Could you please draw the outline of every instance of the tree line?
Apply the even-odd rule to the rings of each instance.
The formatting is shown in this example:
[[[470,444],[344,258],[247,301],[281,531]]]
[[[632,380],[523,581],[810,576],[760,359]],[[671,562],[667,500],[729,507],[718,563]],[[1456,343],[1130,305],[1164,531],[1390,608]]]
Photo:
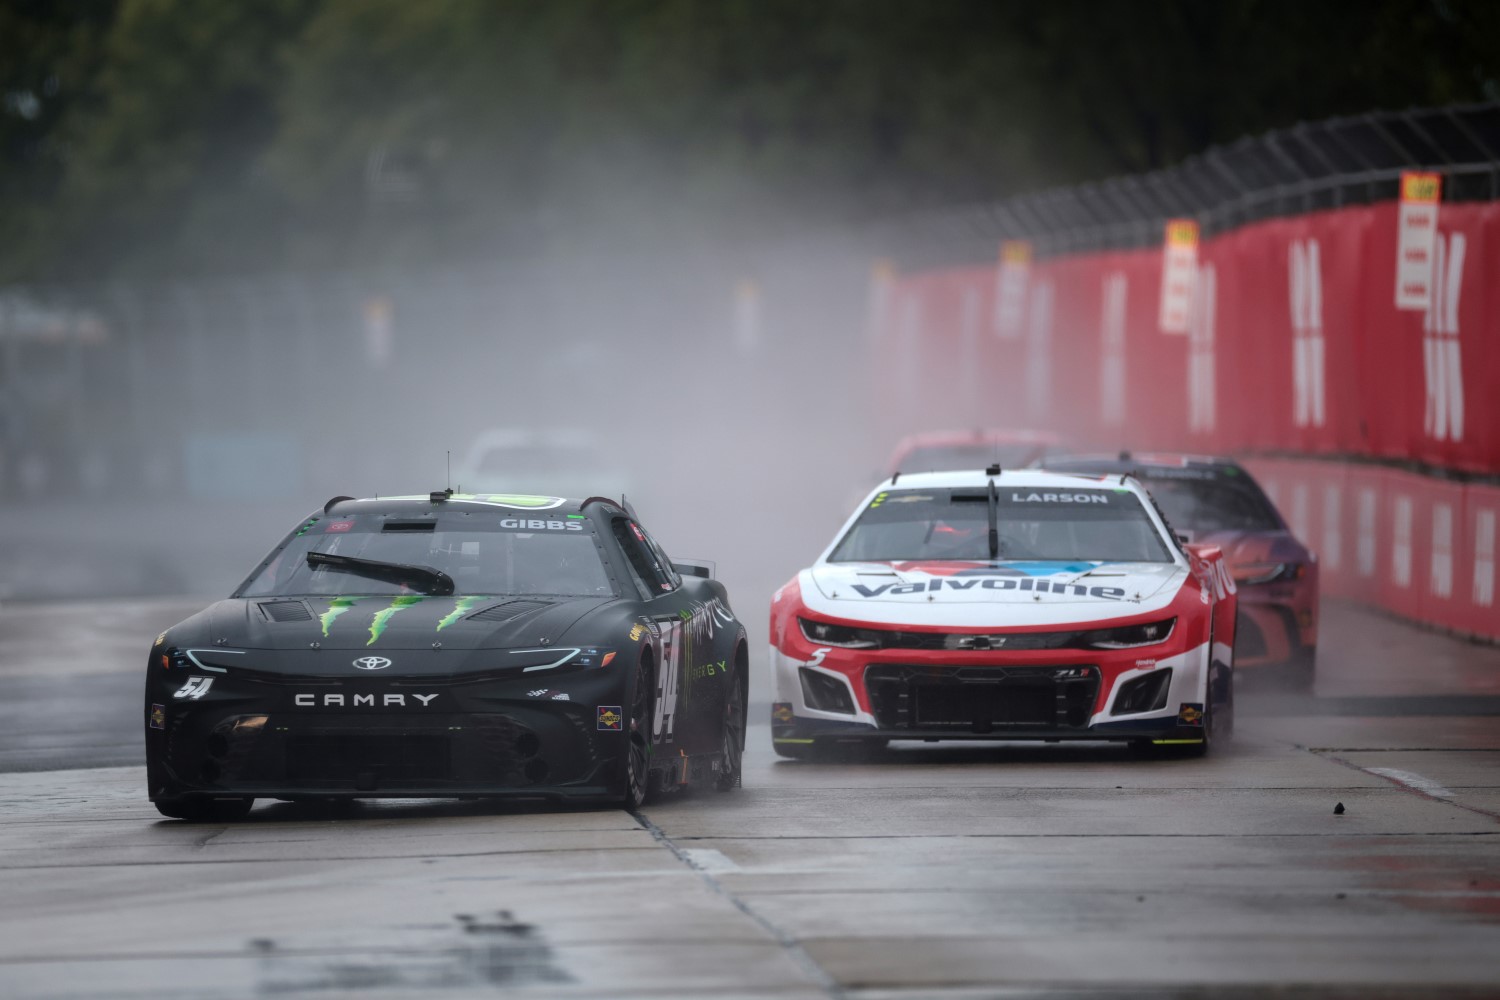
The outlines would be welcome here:
[[[488,258],[571,241],[609,240],[628,248],[635,234],[700,231],[763,235],[830,226],[1168,165],[1211,144],[1331,114],[1500,98],[1500,3],[1460,0],[614,0],[0,0],[0,282],[163,277]]]

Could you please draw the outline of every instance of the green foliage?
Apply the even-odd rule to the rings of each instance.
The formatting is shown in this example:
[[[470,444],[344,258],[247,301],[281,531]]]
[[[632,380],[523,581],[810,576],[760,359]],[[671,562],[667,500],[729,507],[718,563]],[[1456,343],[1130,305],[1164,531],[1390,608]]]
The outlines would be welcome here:
[[[745,237],[807,224],[829,225],[1171,163],[1211,143],[1327,115],[1500,96],[1500,5],[1478,0],[1215,0],[1049,0],[1045,3],[963,0],[375,0],[0,0],[0,279],[115,276],[381,264],[494,255],[611,233],[729,228]]]

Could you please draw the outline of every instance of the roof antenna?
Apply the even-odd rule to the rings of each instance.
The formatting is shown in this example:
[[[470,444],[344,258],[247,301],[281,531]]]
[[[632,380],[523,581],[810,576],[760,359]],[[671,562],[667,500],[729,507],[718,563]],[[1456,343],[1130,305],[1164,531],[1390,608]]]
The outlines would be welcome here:
[[[450,494],[452,490],[451,471],[451,448],[445,451],[447,463],[447,470],[445,480],[445,488]]]

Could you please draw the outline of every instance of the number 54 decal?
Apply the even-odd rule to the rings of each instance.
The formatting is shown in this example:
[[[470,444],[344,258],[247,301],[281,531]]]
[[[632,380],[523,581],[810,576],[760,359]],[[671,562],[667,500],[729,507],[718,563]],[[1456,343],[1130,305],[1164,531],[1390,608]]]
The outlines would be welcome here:
[[[214,678],[210,677],[195,676],[189,678],[184,685],[173,694],[174,699],[198,700],[208,693],[212,685]]]

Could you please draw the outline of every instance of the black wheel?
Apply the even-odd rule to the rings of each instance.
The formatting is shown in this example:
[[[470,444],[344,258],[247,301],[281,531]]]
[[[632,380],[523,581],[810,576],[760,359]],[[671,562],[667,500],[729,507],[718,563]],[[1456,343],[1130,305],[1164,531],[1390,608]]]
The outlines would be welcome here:
[[[1306,647],[1297,651],[1289,662],[1287,678],[1289,687],[1298,692],[1311,693],[1314,687],[1316,671],[1316,647]]]
[[[240,821],[248,815],[254,803],[254,798],[188,798],[184,799],[157,799],[154,804],[162,816],[196,823],[227,823]]]
[[[741,786],[743,753],[745,745],[747,717],[744,668],[737,656],[735,672],[729,678],[730,689],[726,697],[724,715],[722,723],[722,752],[721,767],[715,786],[720,791],[727,791]]]
[[[632,687],[631,705],[626,723],[627,743],[624,765],[625,792],[622,803],[626,809],[637,809],[647,802],[651,794],[650,763],[655,691],[650,659],[643,655],[638,664]]]

